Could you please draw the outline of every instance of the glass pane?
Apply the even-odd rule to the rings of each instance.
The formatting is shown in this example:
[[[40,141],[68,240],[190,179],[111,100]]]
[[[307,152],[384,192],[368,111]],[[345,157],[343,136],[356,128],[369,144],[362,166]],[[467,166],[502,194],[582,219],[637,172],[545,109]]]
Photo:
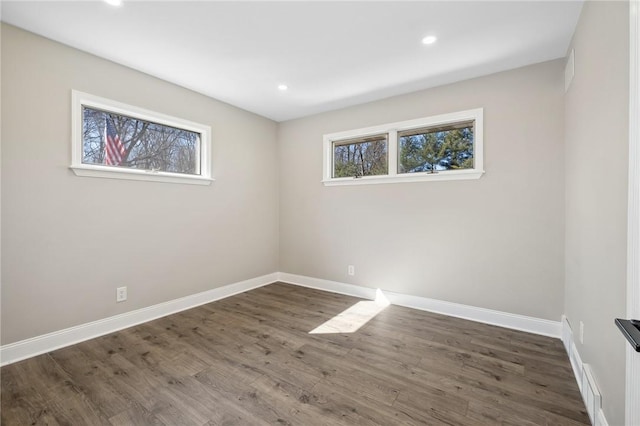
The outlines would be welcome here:
[[[357,177],[379,175],[384,175],[388,174],[387,148],[387,137],[385,136],[354,141],[341,141],[334,144],[334,165],[333,178],[348,177]]]
[[[198,133],[91,108],[83,106],[83,155],[82,162],[88,164],[107,165],[138,169],[200,175],[199,147],[200,141],[200,134]]]
[[[398,139],[399,144],[398,165],[398,173],[404,173],[428,172],[433,173],[449,170],[474,169],[474,130],[473,121],[462,126],[455,124],[411,132],[400,132]]]

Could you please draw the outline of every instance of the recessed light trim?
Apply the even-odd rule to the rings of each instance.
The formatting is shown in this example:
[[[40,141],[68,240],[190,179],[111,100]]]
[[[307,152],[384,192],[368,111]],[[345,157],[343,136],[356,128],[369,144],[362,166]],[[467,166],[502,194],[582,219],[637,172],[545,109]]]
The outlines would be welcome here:
[[[437,41],[437,37],[430,35],[431,36],[427,36],[422,39],[422,43],[426,45],[430,45],[435,43]]]
[[[112,6],[121,6],[122,4],[122,0],[104,0],[106,3]]]
[[[288,90],[288,86],[284,84],[280,84],[279,86],[278,84],[278,90],[283,91],[284,91]]]

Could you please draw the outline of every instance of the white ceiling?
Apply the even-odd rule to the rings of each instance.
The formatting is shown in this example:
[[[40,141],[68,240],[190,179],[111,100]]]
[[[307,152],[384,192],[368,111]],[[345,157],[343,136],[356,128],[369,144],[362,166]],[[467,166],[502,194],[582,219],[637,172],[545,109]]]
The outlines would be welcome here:
[[[63,43],[139,70],[277,121],[286,120],[562,57],[566,52],[582,6],[582,1],[484,1],[340,2],[316,1],[259,2],[167,1],[125,1],[121,7],[113,7],[101,1],[41,2],[3,1],[1,13],[3,21]],[[436,35],[439,41],[429,46],[423,45],[420,40],[427,35]],[[279,84],[288,84],[289,90],[283,92],[276,89]]]

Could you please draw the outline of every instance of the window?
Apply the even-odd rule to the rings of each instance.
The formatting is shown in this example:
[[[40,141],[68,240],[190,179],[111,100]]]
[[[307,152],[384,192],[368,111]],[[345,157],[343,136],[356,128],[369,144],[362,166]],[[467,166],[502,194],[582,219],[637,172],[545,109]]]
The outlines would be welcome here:
[[[209,156],[211,150],[210,127],[142,109],[77,91],[72,91],[72,168],[76,175],[109,178],[157,181],[175,183],[210,184],[212,180]]]
[[[368,128],[324,135],[324,172],[323,181],[325,185],[341,185],[408,182],[438,180],[478,179],[483,173],[483,109],[471,110],[414,120],[386,124]]]
[[[373,136],[335,142],[333,150],[334,154],[334,160],[333,177],[354,177],[384,175],[388,174],[387,147],[388,143],[386,134],[383,135]]]
[[[415,173],[422,172],[435,173],[448,170],[454,170],[473,169],[474,159],[474,121],[468,121],[414,130],[407,130],[398,132],[399,156],[398,173]]]

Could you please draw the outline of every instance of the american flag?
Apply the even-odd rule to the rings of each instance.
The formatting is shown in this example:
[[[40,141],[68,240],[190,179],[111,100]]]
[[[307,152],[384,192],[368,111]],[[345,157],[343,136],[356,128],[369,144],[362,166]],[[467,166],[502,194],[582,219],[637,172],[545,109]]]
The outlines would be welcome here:
[[[125,152],[125,148],[118,135],[112,121],[108,116],[106,119],[105,136],[105,164],[117,166],[121,164]]]

